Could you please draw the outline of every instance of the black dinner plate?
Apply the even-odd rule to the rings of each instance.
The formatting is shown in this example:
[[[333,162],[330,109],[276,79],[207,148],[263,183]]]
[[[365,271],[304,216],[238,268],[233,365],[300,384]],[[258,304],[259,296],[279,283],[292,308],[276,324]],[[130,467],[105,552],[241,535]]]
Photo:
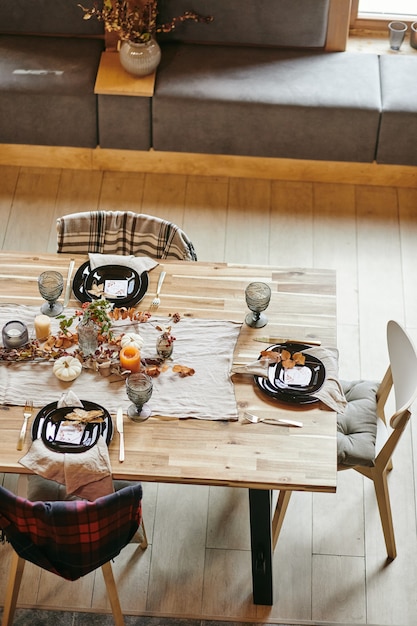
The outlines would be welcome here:
[[[82,302],[90,302],[101,296],[88,293],[94,285],[100,285],[105,286],[105,281],[116,280],[127,281],[127,291],[126,296],[118,296],[112,297],[106,296],[107,300],[119,307],[126,306],[134,306],[143,299],[147,291],[149,280],[148,272],[143,272],[139,275],[134,269],[125,266],[113,265],[102,266],[92,271],[90,267],[89,260],[79,267],[74,277],[72,286],[75,297]]]
[[[33,422],[32,427],[32,440],[40,438],[48,448],[56,452],[75,453],[85,452],[96,444],[102,434],[108,446],[113,436],[113,425],[111,417],[107,410],[103,407],[93,402],[82,400],[84,410],[103,410],[104,421],[100,423],[95,423],[87,424],[80,429],[79,438],[75,441],[69,441],[61,440],[60,425],[66,419],[66,415],[78,407],[67,407],[57,408],[57,402],[53,402],[40,409]]]
[[[290,370],[285,370],[281,363],[274,363],[269,366],[268,371],[268,378],[257,376],[254,377],[258,387],[269,396],[281,402],[293,404],[310,404],[318,402],[320,400],[313,394],[321,388],[325,380],[326,373],[324,365],[321,360],[309,354],[305,354],[305,362],[304,366],[296,366]],[[292,354],[296,352],[303,352],[304,350],[311,349],[311,345],[296,343],[283,343],[270,346],[267,350],[272,351],[287,350]],[[290,376],[294,380],[287,380]]]

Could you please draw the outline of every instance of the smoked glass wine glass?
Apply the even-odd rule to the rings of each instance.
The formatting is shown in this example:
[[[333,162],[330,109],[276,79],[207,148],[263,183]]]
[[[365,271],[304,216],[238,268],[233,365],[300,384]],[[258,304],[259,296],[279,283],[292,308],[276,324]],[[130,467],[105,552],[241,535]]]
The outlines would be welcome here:
[[[38,285],[39,291],[42,296],[47,302],[40,309],[43,314],[51,317],[55,317],[61,313],[63,309],[63,305],[57,301],[63,290],[63,277],[59,272],[53,271],[45,271],[38,277]]]
[[[128,407],[127,413],[129,418],[134,421],[145,421],[151,414],[151,410],[147,402],[152,395],[153,387],[152,379],[146,374],[142,372],[130,374],[126,381],[126,390],[128,398],[134,403]]]
[[[245,294],[246,304],[252,313],[247,314],[245,321],[248,326],[255,328],[260,328],[266,325],[268,321],[266,315],[262,312],[269,306],[271,295],[271,289],[266,283],[260,282],[252,282],[246,287]]]

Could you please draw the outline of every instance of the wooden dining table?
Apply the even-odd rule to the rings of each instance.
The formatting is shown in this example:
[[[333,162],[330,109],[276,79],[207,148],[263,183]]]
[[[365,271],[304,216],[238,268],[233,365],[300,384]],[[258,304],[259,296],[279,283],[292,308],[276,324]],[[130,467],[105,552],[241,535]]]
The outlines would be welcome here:
[[[277,490],[300,490],[318,492],[335,492],[337,471],[336,456],[336,413],[320,404],[294,405],[280,402],[261,391],[249,374],[233,374],[232,378],[239,420],[221,420],[221,405],[218,420],[190,419],[175,419],[154,415],[140,424],[125,419],[125,460],[120,464],[118,438],[114,436],[108,447],[114,478],[146,481],[235,487],[248,489],[250,510],[253,598],[254,604],[273,605],[272,559],[273,553],[271,528],[272,512],[272,491]],[[148,311],[155,293],[157,281],[162,269],[167,273],[162,289],[158,315],[172,316],[175,312],[187,318],[226,320],[242,323],[233,357],[234,362],[249,362],[258,359],[261,350],[268,348],[268,337],[306,341],[320,341],[323,346],[336,347],[336,277],[334,271],[327,270],[218,263],[164,261],[149,273],[149,285],[146,295],[136,306],[137,310]],[[37,278],[44,270],[58,270],[66,279],[70,257],[63,254],[35,254],[2,251],[0,255],[0,306],[11,303],[40,307],[43,301],[38,290]],[[30,436],[26,438],[23,451],[17,451],[16,446],[22,422],[22,406],[4,405],[0,406],[0,472],[25,474],[29,471],[18,462],[30,445]],[[269,322],[262,328],[251,328],[244,321],[248,311],[245,299],[245,287],[252,281],[266,282],[272,290],[271,300],[266,313]],[[300,420],[303,428],[275,426],[263,423],[251,424],[242,419],[241,414],[246,408],[261,415]],[[74,256],[75,269],[87,260],[87,256]],[[80,305],[72,293],[69,306]],[[257,337],[265,338],[265,343],[254,341]]]

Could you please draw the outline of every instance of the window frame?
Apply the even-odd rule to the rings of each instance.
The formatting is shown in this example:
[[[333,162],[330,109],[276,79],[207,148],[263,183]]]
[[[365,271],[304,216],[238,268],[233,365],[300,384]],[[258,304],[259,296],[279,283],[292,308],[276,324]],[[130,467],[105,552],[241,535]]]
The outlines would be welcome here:
[[[397,20],[404,21],[409,27],[413,22],[417,21],[417,12],[415,18],[410,18],[410,16],[392,15],[385,15],[380,17],[376,17],[372,14],[362,14],[359,18],[358,14],[359,10],[359,0],[351,0],[350,31],[355,30],[365,30],[385,32],[390,21]]]

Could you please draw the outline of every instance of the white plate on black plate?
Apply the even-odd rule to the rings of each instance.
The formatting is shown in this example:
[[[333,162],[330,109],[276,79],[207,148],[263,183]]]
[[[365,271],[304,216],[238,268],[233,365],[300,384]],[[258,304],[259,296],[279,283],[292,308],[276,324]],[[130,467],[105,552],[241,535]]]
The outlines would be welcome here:
[[[75,297],[82,302],[90,302],[103,296],[117,307],[128,306],[134,306],[143,299],[147,291],[149,280],[148,272],[143,272],[139,275],[134,269],[120,265],[108,265],[99,267],[92,271],[88,260],[79,267],[74,277],[72,286]]]
[[[324,365],[321,360],[309,354],[305,354],[305,361],[304,365],[297,365],[290,369],[285,369],[281,363],[270,363],[268,370],[268,378],[257,376],[254,377],[258,387],[269,396],[281,402],[293,404],[310,404],[320,401],[314,394],[321,388],[325,380],[326,371]],[[275,351],[288,350],[292,355],[296,352],[303,352],[304,350],[311,349],[311,344],[289,343],[275,344],[266,349],[269,351]]]
[[[112,439],[113,433],[113,425],[111,417],[107,410],[103,407],[93,402],[81,400],[83,407],[67,407],[57,408],[57,402],[50,403],[41,409],[36,416],[32,424],[32,440],[40,438],[48,448],[56,452],[75,453],[85,452],[96,444],[101,434],[108,445]],[[62,423],[66,421],[66,415],[76,408],[83,408],[88,411],[93,410],[102,410],[103,414],[103,422],[83,424],[72,428],[68,430]]]

